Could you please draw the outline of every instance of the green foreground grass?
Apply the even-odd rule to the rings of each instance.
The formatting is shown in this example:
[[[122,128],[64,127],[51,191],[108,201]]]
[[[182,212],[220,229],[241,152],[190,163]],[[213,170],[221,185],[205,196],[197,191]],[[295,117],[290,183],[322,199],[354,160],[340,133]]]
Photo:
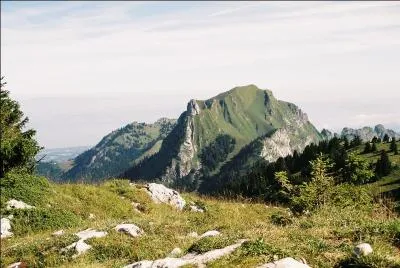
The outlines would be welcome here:
[[[211,263],[206,267],[255,267],[271,260],[275,257],[286,257],[305,258],[312,267],[347,267],[338,265],[351,257],[353,248],[359,242],[369,242],[374,250],[373,255],[364,260],[371,267],[400,267],[400,219],[393,211],[391,202],[382,201],[361,209],[328,207],[318,210],[309,216],[292,217],[286,208],[263,204],[201,197],[190,193],[183,193],[185,200],[199,202],[207,209],[205,213],[197,213],[186,210],[179,211],[165,204],[154,204],[140,185],[131,186],[128,181],[111,181],[100,185],[70,184],[50,184],[48,192],[42,202],[32,211],[14,213],[13,226],[14,237],[1,240],[1,266],[6,267],[13,262],[24,261],[31,267],[119,267],[144,259],[151,260],[166,257],[173,248],[178,247],[185,251],[203,252],[215,248],[220,248],[233,243],[242,237],[250,241],[230,255]],[[87,228],[108,231],[107,237],[91,239],[86,242],[94,247],[84,255],[74,259],[69,253],[61,254],[60,249],[78,240],[73,234]],[[113,227],[121,223],[134,223],[144,230],[145,235],[135,238],[114,231]],[[219,230],[223,236],[199,240],[186,235],[192,232],[201,233],[214,229]],[[51,233],[63,228],[67,234],[54,238]],[[141,213],[135,210],[130,202],[140,202]],[[89,214],[95,214],[94,220],[89,218]]]

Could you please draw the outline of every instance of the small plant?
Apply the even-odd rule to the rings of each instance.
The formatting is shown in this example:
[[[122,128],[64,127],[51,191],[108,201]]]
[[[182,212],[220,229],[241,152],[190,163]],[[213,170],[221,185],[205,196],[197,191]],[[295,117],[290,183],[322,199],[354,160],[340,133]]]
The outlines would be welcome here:
[[[207,252],[211,250],[216,249],[223,248],[230,245],[235,242],[233,238],[218,236],[214,236],[216,237],[206,237],[199,240],[194,243],[188,248],[187,252],[195,253],[199,253],[199,254]]]
[[[269,253],[270,247],[264,242],[263,238],[258,238],[254,241],[248,241],[244,243],[243,244],[241,247],[242,254],[246,256],[256,256],[265,255]]]

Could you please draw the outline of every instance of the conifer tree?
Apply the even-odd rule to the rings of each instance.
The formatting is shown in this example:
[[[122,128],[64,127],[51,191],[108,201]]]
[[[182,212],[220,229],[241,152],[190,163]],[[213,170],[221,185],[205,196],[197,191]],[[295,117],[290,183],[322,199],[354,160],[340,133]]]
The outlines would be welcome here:
[[[371,152],[372,149],[371,146],[370,142],[366,142],[365,145],[363,153],[366,153],[364,154]]]
[[[391,168],[391,163],[388,156],[387,152],[384,150],[381,151],[380,159],[378,160],[376,164],[375,173],[379,176],[386,176],[390,174]]]

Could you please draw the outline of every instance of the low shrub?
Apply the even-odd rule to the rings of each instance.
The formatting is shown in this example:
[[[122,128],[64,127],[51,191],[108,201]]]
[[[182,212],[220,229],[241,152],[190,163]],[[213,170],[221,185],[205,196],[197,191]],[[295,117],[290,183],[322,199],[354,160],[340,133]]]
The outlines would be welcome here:
[[[289,225],[293,223],[293,221],[290,214],[287,212],[276,212],[270,216],[271,223],[281,226],[285,226]]]
[[[210,250],[223,248],[232,244],[235,242],[235,239],[227,237],[220,236],[216,236],[214,237],[206,237],[199,240],[192,244],[187,250],[187,252],[194,253],[199,253],[199,254],[210,251]]]
[[[388,259],[382,256],[376,254],[372,254],[370,255],[361,257],[357,257],[353,255],[348,257],[347,258],[342,260],[337,264],[333,267],[338,268],[392,268],[396,268],[400,267],[400,263]]]
[[[43,240],[32,243],[21,244],[15,247],[11,247],[2,249],[2,265],[6,263],[12,263],[22,261],[26,263],[30,267],[56,267],[65,262],[72,260],[72,252],[65,252],[60,255],[60,250],[73,243],[77,241],[79,237],[72,235],[65,235],[47,240]]]
[[[0,180],[1,194],[1,198],[2,210],[5,206],[5,202],[11,199],[16,199],[35,206],[43,204],[49,192],[50,185],[47,179],[43,177],[32,175],[28,173],[22,169],[14,169],[6,174],[5,177]]]
[[[60,228],[66,228],[78,226],[81,220],[78,216],[69,211],[61,209],[41,208],[34,208],[36,209],[24,210],[14,210],[13,213],[14,217],[12,220],[12,229],[15,235],[24,235],[28,233],[32,233],[44,230],[50,230]]]

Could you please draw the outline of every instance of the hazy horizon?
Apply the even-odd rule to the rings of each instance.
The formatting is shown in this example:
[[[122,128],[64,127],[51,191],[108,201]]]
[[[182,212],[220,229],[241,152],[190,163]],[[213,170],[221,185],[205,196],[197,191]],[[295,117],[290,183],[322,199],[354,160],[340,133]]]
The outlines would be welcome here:
[[[152,122],[161,117],[177,118],[185,109],[189,99],[207,99],[236,86],[251,84],[270,89],[277,98],[294,103],[307,113],[311,122],[320,130],[326,128],[337,131],[344,127],[357,128],[379,124],[400,131],[400,79],[398,75],[400,68],[400,2],[110,2],[1,2],[1,65],[11,97],[19,101],[23,112],[30,118],[30,126],[37,130],[38,142],[47,148],[58,148],[94,145],[106,134],[133,121]]]

